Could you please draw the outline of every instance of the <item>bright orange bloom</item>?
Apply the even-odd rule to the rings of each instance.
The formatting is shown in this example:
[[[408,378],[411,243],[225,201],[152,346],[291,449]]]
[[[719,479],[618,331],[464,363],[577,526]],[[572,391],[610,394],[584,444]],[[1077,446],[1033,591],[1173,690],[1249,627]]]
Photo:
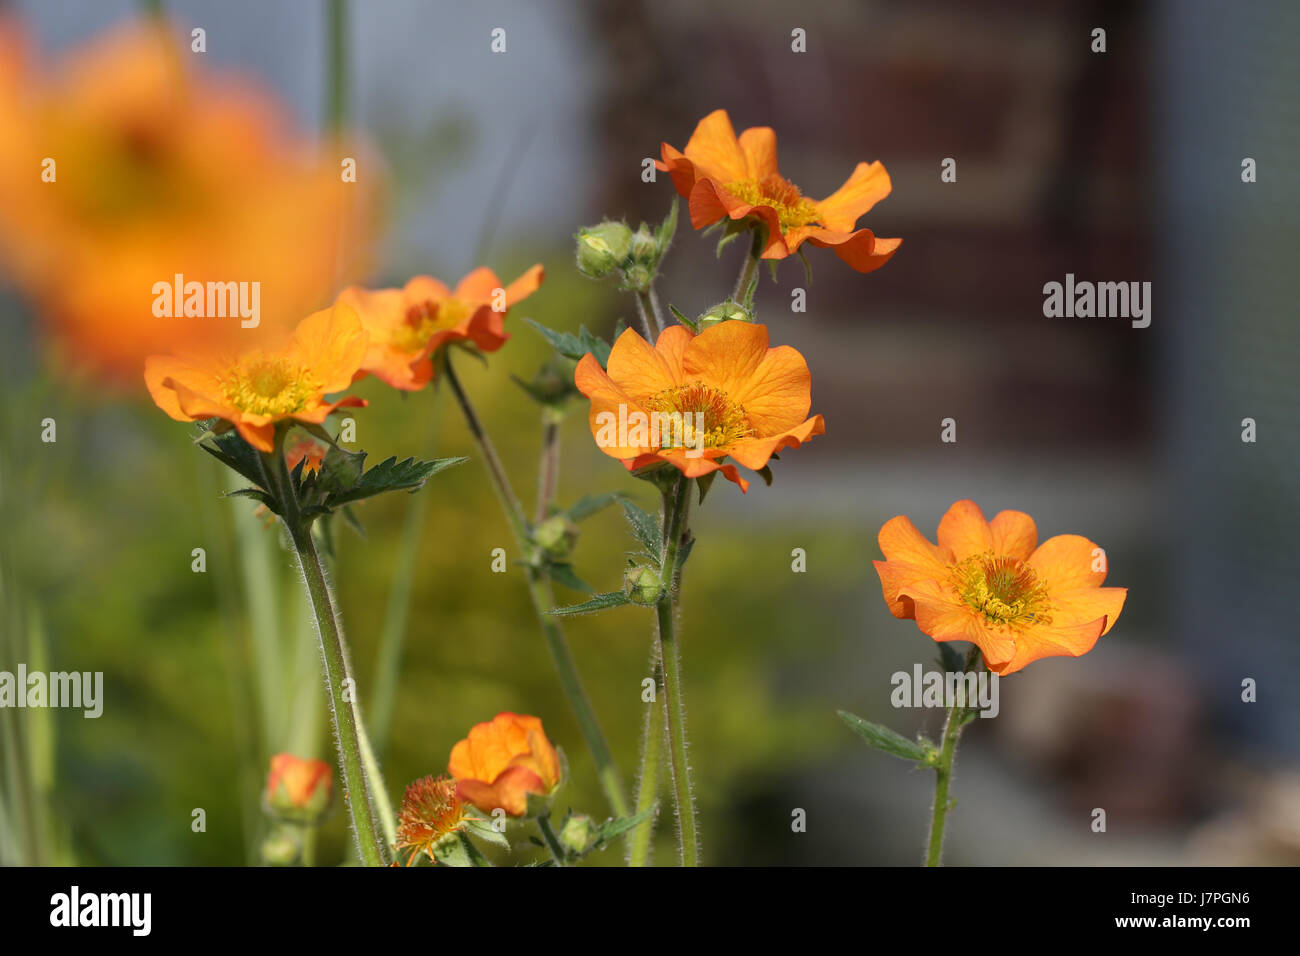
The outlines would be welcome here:
[[[366,404],[353,396],[330,402],[325,396],[350,386],[365,354],[367,338],[354,311],[343,305],[309,315],[296,328],[286,345],[274,350],[255,349],[235,355],[220,353],[198,353],[187,356],[150,356],[145,363],[145,381],[157,406],[179,422],[218,418],[236,428],[247,442],[265,453],[272,451],[275,422],[290,420],[319,425],[338,407]]]
[[[544,268],[538,263],[505,287],[493,271],[483,266],[466,275],[452,291],[439,280],[425,275],[410,279],[402,289],[366,290],[356,286],[343,290],[338,300],[355,308],[370,336],[370,345],[362,369],[401,390],[419,390],[431,380],[433,372],[432,354],[440,347],[451,342],[468,340],[485,353],[498,350],[508,338],[503,326],[507,310],[536,291],[544,277]]]
[[[778,260],[795,253],[804,241],[831,249],[858,272],[870,272],[882,266],[894,253],[903,240],[877,238],[869,228],[855,229],[857,220],[891,192],[890,178],[881,162],[860,162],[848,180],[825,200],[811,200],[778,172],[775,131],[767,127],[749,128],[737,137],[727,112],[719,108],[699,122],[683,153],[665,142],[656,168],[669,172],[679,194],[688,199],[691,225],[698,230],[727,218],[736,221],[752,215],[767,225],[767,243],[761,257]]]
[[[298,810],[315,808],[319,809],[328,804],[332,787],[332,771],[330,765],[322,760],[301,758],[289,753],[280,753],[271,757],[267,788],[267,799],[274,805],[281,805]]]
[[[1008,675],[1045,656],[1080,656],[1091,650],[1099,637],[1110,630],[1121,612],[1128,589],[1101,586],[1106,576],[1106,554],[1086,537],[1059,534],[1039,545],[1034,519],[1019,511],[1002,511],[989,523],[975,503],[964,499],[953,504],[939,524],[937,546],[926,539],[905,515],[894,517],[881,528],[878,541],[886,561],[875,561],[886,603],[895,617],[915,620],[921,630],[937,641],[970,641],[979,647],[989,671]]]
[[[396,844],[398,849],[415,848],[411,855],[407,865],[413,865],[421,851],[432,861],[436,862],[435,848],[444,839],[466,828],[467,824],[466,808],[458,795],[456,782],[447,776],[426,776],[410,784],[406,789],[399,814]]]
[[[604,370],[590,353],[579,362],[574,376],[578,389],[591,400],[589,425],[600,449],[633,471],[660,462],[671,464],[688,477],[699,477],[718,470],[746,491],[749,483],[725,457],[755,471],[762,469],[773,454],[825,432],[822,415],[807,417],[811,406],[809,369],[800,352],[786,345],[770,349],[767,327],[743,321],[725,321],[696,335],[680,324],[664,329],[654,347],[629,328],[615,342]],[[654,429],[637,426],[652,422]]]
[[[468,737],[454,745],[449,762],[449,772],[457,782],[457,792],[460,798],[489,814],[499,807],[512,817],[526,814],[528,794],[548,795],[557,787],[560,781],[561,769],[557,752],[544,733],[541,720],[533,716],[501,712],[492,721],[476,724],[470,731]]]
[[[343,183],[337,153],[360,157],[355,145],[325,154],[311,141],[298,137],[282,106],[239,74],[195,69],[206,58],[190,53],[188,31],[179,36],[149,20],[113,29],[72,50],[50,69],[35,60],[22,27],[0,17],[0,266],[39,308],[62,351],[60,367],[83,366],[109,380],[136,382],[146,356],[217,344],[227,346],[284,333],[302,316],[328,302],[336,287],[359,273],[361,253],[375,232],[378,175]],[[184,302],[158,303],[155,283],[172,284],[179,274],[186,284],[258,283],[257,327],[242,327],[237,300],[210,315],[185,315]]]

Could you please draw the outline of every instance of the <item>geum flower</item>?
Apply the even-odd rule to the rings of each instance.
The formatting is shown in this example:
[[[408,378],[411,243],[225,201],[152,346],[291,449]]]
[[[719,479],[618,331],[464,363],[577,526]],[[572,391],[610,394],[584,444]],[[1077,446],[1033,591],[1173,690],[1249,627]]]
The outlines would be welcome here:
[[[503,324],[508,310],[534,292],[544,278],[544,268],[537,263],[508,285],[503,285],[493,270],[481,266],[464,277],[453,291],[436,278],[417,275],[400,288],[369,290],[354,286],[344,290],[337,301],[355,308],[370,337],[370,343],[362,368],[396,389],[412,391],[424,387],[433,376],[432,354],[450,342],[469,341],[483,352],[495,352],[509,339]]]
[[[767,327],[742,321],[725,321],[696,335],[680,324],[664,329],[653,348],[636,332],[628,328],[613,345],[605,370],[591,353],[583,357],[575,370],[576,387],[591,400],[589,424],[600,450],[634,470],[666,462],[691,479],[719,471],[746,491],[749,483],[726,458],[758,472],[774,454],[825,432],[822,415],[807,416],[811,406],[809,369],[800,352],[786,345],[770,349]],[[656,429],[638,426],[654,422]]]
[[[894,517],[881,528],[878,541],[886,560],[873,562],[881,580],[884,599],[895,617],[915,620],[920,630],[937,641],[970,641],[979,647],[988,670],[1005,676],[1042,657],[1083,655],[1092,649],[1100,636],[1111,630],[1121,611],[1128,589],[1101,586],[1106,577],[1106,554],[1089,539],[1075,534],[1057,535],[1038,545],[1034,519],[1019,511],[1002,511],[989,523],[975,503],[964,499],[953,504],[938,525],[937,546],[925,538],[905,515]]]
[[[457,785],[452,778],[427,776],[410,784],[406,789],[399,814],[396,838],[396,849],[414,849],[407,863],[413,866],[422,851],[430,860],[436,862],[435,850],[439,843],[468,827],[466,807],[457,794]]]
[[[450,756],[449,773],[457,781],[457,792],[460,799],[489,814],[499,808],[515,818],[527,814],[529,794],[545,796],[550,794],[560,783],[561,767],[558,753],[546,736],[540,718],[503,711],[490,721],[476,724],[466,738],[455,745]]]
[[[812,200],[778,172],[776,133],[769,127],[748,128],[737,137],[726,110],[716,109],[697,125],[683,152],[665,142],[656,168],[669,172],[678,193],[688,199],[691,225],[699,230],[725,219],[736,220],[752,217],[768,227],[762,258],[781,259],[796,253],[805,241],[831,249],[858,272],[870,272],[885,264],[903,241],[876,237],[870,229],[856,227],[857,220],[891,192],[890,177],[881,162],[860,162],[846,182],[826,199]]]
[[[303,812],[319,813],[329,804],[332,787],[332,771],[329,764],[317,759],[304,758],[288,753],[278,753],[271,758],[267,784],[266,798],[271,807],[283,812]]]
[[[178,422],[215,418],[236,429],[249,444],[263,452],[273,451],[276,422],[288,421],[319,425],[337,408],[363,406],[365,401],[351,396],[329,401],[326,396],[349,387],[358,371],[366,351],[367,338],[353,309],[340,305],[309,315],[295,329],[286,344],[277,349],[254,349],[238,354],[200,352],[190,355],[148,357],[145,367],[145,381],[157,406]]]

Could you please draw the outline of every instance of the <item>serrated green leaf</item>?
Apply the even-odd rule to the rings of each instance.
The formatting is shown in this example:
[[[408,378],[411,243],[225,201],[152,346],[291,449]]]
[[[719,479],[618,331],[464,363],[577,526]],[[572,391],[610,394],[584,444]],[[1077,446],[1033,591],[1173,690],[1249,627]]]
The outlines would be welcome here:
[[[202,440],[199,447],[248,480],[260,487],[265,485],[266,480],[263,474],[263,464],[260,452],[247,443],[237,432],[232,430],[221,434],[211,433],[210,437]]]
[[[548,613],[554,616],[573,616],[593,613],[604,609],[626,605],[630,603],[628,597],[621,591],[596,594],[592,599],[581,604],[551,609]]]
[[[558,353],[568,358],[579,359],[589,353],[593,354],[603,368],[607,362],[611,345],[587,330],[585,326],[581,326],[578,335],[553,330],[529,318],[523,320],[538,331]]]
[[[543,565],[543,569],[550,578],[560,584],[572,590],[588,593],[593,593],[594,589],[579,578],[574,571],[571,564],[563,562],[548,562]]]
[[[596,849],[610,842],[625,832],[637,826],[653,816],[654,810],[650,809],[629,817],[612,819],[603,824],[596,832],[595,841],[591,849]]]
[[[428,461],[418,461],[411,457],[400,462],[393,456],[365,472],[355,484],[343,490],[326,494],[323,504],[326,508],[333,509],[347,503],[357,501],[387,492],[400,490],[415,491],[422,487],[428,479],[440,471],[467,461],[464,457],[436,459]]]
[[[223,497],[247,497],[255,499],[265,506],[273,513],[279,515],[281,511],[275,499],[270,495],[259,488],[250,487],[231,491],[224,493]]]
[[[629,500],[625,499],[621,501],[625,516],[631,526],[633,534],[646,550],[653,555],[662,555],[662,532],[658,520],[645,512]],[[657,563],[662,558],[656,558]]]
[[[845,711],[837,711],[838,715],[844,723],[860,735],[865,742],[872,747],[900,758],[917,762],[925,762],[926,754],[921,745],[902,736],[887,727],[863,719]]]

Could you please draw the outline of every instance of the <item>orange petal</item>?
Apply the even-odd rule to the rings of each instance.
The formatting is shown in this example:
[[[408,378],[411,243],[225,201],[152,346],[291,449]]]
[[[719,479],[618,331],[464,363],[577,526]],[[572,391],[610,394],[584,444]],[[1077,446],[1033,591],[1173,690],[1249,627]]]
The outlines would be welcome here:
[[[1028,560],[1029,566],[1035,570],[1050,592],[1072,590],[1087,587],[1099,587],[1106,579],[1106,571],[1093,571],[1094,562],[1104,562],[1104,552],[1090,540],[1078,535],[1068,534],[1051,537],[1037,548]]]
[[[888,262],[903,240],[895,238],[888,239],[876,237],[870,229],[863,229],[850,233],[839,232],[811,227],[805,227],[796,238],[801,242],[805,239],[820,247],[830,247],[844,261],[857,271],[867,273],[879,268]]]
[[[1003,510],[990,523],[993,545],[993,550],[996,554],[1012,556],[1021,560],[1027,560],[1033,552],[1037,544],[1037,532],[1036,525],[1032,517],[1020,511]]]
[[[695,335],[687,328],[679,324],[670,326],[662,331],[655,344],[655,349],[664,360],[675,382],[684,379],[684,355],[686,347]]]
[[[495,290],[503,286],[494,271],[486,267],[479,267],[473,270],[460,280],[452,294],[452,298],[466,302],[478,304],[491,302]]]
[[[890,176],[879,161],[871,163],[860,162],[849,178],[835,193],[817,203],[822,222],[831,230],[848,232],[853,230],[858,219],[891,192]]]
[[[789,346],[780,346],[768,350],[746,380],[729,393],[731,398],[744,406],[749,422],[759,436],[779,434],[799,424],[807,415],[811,406],[811,377],[806,360],[797,350]],[[717,328],[740,323],[727,322]]]
[[[1055,591],[1051,593],[1053,626],[1062,626],[1093,622],[1104,617],[1105,621],[1101,634],[1108,633],[1121,613],[1127,594],[1127,588],[1115,587],[1084,587],[1075,589]]]
[[[993,536],[989,525],[979,507],[973,501],[963,500],[953,504],[942,518],[939,525],[937,538],[939,545],[950,550],[958,563],[971,555],[983,554],[993,550]]]
[[[320,392],[326,394],[348,388],[366,356],[368,338],[356,309],[346,301],[337,301],[334,306],[314,313],[303,320],[294,331],[287,355],[299,360],[311,370],[319,383]]]
[[[900,596],[910,599],[914,607],[914,617],[919,629],[936,641],[969,641],[979,647],[990,670],[1003,665],[1012,658],[1016,651],[1016,643],[1008,632],[987,627],[977,614],[936,581],[920,581],[900,591]]]
[[[667,359],[662,355],[634,330],[630,328],[624,331],[613,345],[607,363],[607,375],[628,395],[640,400],[679,383]],[[697,336],[692,342],[697,342],[702,337]]]
[[[681,450],[672,450],[645,454],[622,461],[629,471],[635,471],[660,462],[671,464],[689,478],[697,478],[716,471],[721,473],[730,481],[740,486],[742,493],[746,493],[750,482],[741,476],[735,465],[728,463],[722,463],[706,455],[698,458],[686,458]]]
[[[519,302],[526,298],[538,289],[545,276],[544,267],[539,263],[532,266],[505,288],[507,309],[515,307]]]
[[[422,275],[413,277],[406,283],[402,290],[404,301],[406,305],[413,305],[429,302],[441,302],[451,297],[451,293],[448,287],[442,282],[434,277]]]
[[[990,670],[1003,676],[1016,672],[1034,661],[1045,657],[1060,656],[1078,657],[1091,650],[1102,632],[1103,620],[1097,620],[1089,623],[1065,626],[1039,626],[1018,634],[1016,638],[1016,651],[1012,659],[1002,663],[987,662]]]
[[[745,178],[748,170],[746,157],[726,111],[718,108],[700,121],[685,148],[684,153],[704,176],[718,176],[724,183]]]
[[[744,467],[757,471],[766,466],[771,456],[787,448],[797,448],[811,437],[825,433],[824,421],[821,415],[815,415],[798,425],[774,437],[745,439],[725,447],[725,453]]]
[[[743,178],[754,180],[761,180],[767,176],[778,172],[776,136],[774,130],[768,127],[753,127],[745,130],[739,137],[738,141],[745,158],[746,174]]]
[[[709,328],[692,338],[685,348],[683,368],[687,377],[696,377],[725,392],[734,400],[743,402],[741,395],[768,353],[768,329],[764,325],[746,322],[728,321]],[[795,420],[801,420],[807,412],[807,405]]]

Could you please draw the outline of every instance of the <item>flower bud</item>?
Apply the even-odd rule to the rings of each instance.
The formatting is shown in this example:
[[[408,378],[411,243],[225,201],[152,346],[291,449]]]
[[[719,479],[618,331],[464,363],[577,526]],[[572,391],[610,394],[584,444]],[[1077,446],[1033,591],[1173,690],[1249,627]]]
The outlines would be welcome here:
[[[596,829],[591,818],[584,814],[573,814],[566,819],[558,836],[560,844],[565,848],[579,855],[586,853],[591,849],[596,839]]]
[[[632,262],[652,268],[657,263],[660,252],[658,241],[647,225],[642,224],[631,237],[630,256]]]
[[[698,320],[698,325],[701,331],[726,321],[735,321],[754,322],[754,317],[745,307],[731,299],[727,299],[711,308],[700,316]]]
[[[577,540],[580,532],[578,526],[562,513],[550,517],[538,524],[534,531],[534,541],[552,558],[563,558],[569,554]]]
[[[663,593],[663,584],[659,573],[651,567],[635,564],[624,571],[624,594],[635,604],[650,606],[657,604]]]
[[[332,788],[332,772],[329,764],[319,760],[301,758],[285,752],[271,757],[265,801],[267,807],[275,816],[307,823],[318,821],[329,807]]]
[[[503,711],[491,721],[474,725],[466,738],[454,745],[447,770],[457,783],[457,797],[488,814],[499,808],[513,818],[547,811],[549,798],[561,782],[563,771],[559,753],[545,735],[540,718]]]
[[[260,854],[263,862],[270,866],[292,866],[299,860],[302,850],[301,835],[298,830],[290,825],[278,825],[263,841],[260,848]]]
[[[580,272],[588,278],[597,279],[603,278],[624,264],[628,258],[632,234],[630,229],[625,223],[607,220],[594,227],[586,227],[577,232],[577,264]]]

